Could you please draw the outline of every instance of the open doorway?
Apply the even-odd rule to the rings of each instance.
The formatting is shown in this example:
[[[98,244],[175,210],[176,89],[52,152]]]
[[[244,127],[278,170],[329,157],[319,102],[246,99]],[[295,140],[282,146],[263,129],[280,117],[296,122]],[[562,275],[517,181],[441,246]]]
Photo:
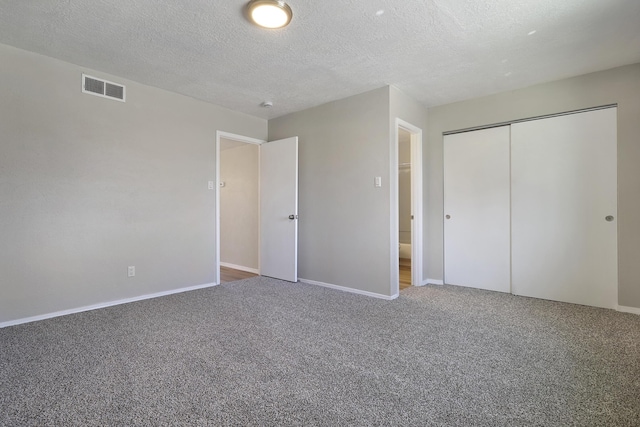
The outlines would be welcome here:
[[[298,136],[267,142],[249,137],[216,131],[216,181],[208,183],[211,189],[216,188],[216,256],[215,273],[216,283],[221,283],[221,269],[231,269],[246,273],[262,275],[297,283],[298,213]],[[246,170],[245,174],[238,174],[239,169]],[[255,177],[248,181],[247,173]],[[237,274],[230,280],[238,280]]]
[[[217,232],[217,284],[252,277],[260,273],[259,262],[259,190],[259,146],[263,141],[218,131],[216,147],[217,171],[217,201],[216,206]]]
[[[399,245],[399,289],[402,290],[412,285],[411,269],[412,265],[412,214],[411,191],[411,166],[412,162],[411,153],[411,133],[405,129],[399,127],[398,132],[398,198],[399,202],[398,209]]]
[[[423,286],[423,256],[423,229],[422,152],[422,130],[400,119],[396,119],[396,129],[394,141],[392,171],[392,201],[395,214],[392,221],[391,261],[392,265],[392,295],[398,294],[400,290],[412,286]]]

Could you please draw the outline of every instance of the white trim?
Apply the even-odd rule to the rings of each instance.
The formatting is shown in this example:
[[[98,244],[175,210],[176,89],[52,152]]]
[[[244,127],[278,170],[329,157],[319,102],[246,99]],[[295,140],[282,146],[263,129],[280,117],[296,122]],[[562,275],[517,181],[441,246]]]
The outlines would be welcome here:
[[[616,310],[620,312],[630,313],[633,314],[640,315],[640,308],[635,307],[631,307],[623,306],[618,305],[617,307],[616,305]]]
[[[412,222],[412,282],[419,285],[423,280],[423,174],[423,137],[421,129],[414,127],[410,129],[411,124],[398,120],[399,125],[411,132],[411,175],[412,207],[412,214],[414,218]]]
[[[444,281],[439,279],[433,279],[427,278],[424,283],[426,284],[439,285],[444,285]]]
[[[398,174],[399,170],[398,164],[399,130],[403,129],[411,133],[411,196],[413,221],[412,222],[412,284],[419,286],[424,285],[423,278],[423,179],[423,130],[401,119],[396,117],[390,153],[390,198],[391,202],[390,211],[390,232],[391,240],[390,244],[391,266],[390,283],[391,293],[399,294],[399,273],[398,256],[399,228],[398,222],[399,214]]]
[[[259,274],[259,270],[255,268],[248,267],[229,263],[224,262],[220,262],[220,266],[223,267],[231,268],[237,270],[248,272],[256,274]]]
[[[356,294],[387,300],[393,300],[399,297],[399,293],[389,296],[381,294],[356,289],[337,285],[316,281],[307,279],[299,278],[299,281],[303,283],[320,286],[333,289]]]
[[[399,199],[398,184],[399,180],[398,176],[399,172],[398,159],[399,137],[398,124],[396,119],[393,131],[394,133],[390,143],[390,174],[389,178],[390,210],[390,258],[389,262],[390,268],[390,293],[399,295]]]
[[[216,131],[216,135],[217,139],[223,138],[245,143],[260,145],[267,142],[264,140],[258,139],[241,135],[231,133],[222,131]]]
[[[138,301],[149,299],[185,292],[216,286],[216,283],[207,283],[209,284],[198,285],[165,291],[112,301],[75,308],[40,315],[24,318],[9,321],[0,323],[0,328],[12,326],[67,315],[109,307]]]
[[[220,139],[223,138],[245,143],[260,145],[266,142],[266,141],[231,133],[218,130],[216,131],[215,162],[215,184],[214,188],[215,194],[215,249],[216,253],[215,258],[215,283],[220,285],[220,268],[221,264],[220,255],[220,174]],[[258,242],[258,252],[260,249],[260,242]],[[256,273],[259,274],[260,265]],[[260,236],[260,230],[258,230],[259,234]]]

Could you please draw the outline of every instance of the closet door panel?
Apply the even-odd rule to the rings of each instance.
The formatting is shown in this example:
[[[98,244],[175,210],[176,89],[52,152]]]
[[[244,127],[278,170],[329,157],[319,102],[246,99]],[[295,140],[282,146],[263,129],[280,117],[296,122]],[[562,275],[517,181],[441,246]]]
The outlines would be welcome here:
[[[444,235],[445,283],[504,292],[510,292],[510,250],[509,161],[509,147],[510,135],[509,126],[444,136]]]
[[[514,124],[511,129],[512,207],[512,290],[513,294],[601,307],[614,308],[617,304],[617,166],[616,108],[611,108]]]

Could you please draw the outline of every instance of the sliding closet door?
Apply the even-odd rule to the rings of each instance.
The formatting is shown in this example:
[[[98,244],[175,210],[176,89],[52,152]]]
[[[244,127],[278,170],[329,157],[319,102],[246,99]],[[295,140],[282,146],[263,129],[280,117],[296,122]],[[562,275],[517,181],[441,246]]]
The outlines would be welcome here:
[[[444,136],[444,237],[445,283],[505,292],[510,292],[510,261],[509,150],[510,132],[508,126]]]
[[[616,108],[607,109],[526,122],[512,125],[512,290],[513,294],[601,307],[614,308],[617,303],[617,168]]]

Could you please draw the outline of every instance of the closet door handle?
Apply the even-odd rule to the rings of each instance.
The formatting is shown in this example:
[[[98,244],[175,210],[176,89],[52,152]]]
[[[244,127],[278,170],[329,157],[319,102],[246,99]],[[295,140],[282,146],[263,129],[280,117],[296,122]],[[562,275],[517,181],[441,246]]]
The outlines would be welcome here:
[[[451,217],[451,216],[447,214],[446,216],[445,214],[445,218],[447,219],[450,219]]]
[[[612,222],[614,220],[614,216],[610,215],[609,215],[605,217],[605,220],[608,222]]]

